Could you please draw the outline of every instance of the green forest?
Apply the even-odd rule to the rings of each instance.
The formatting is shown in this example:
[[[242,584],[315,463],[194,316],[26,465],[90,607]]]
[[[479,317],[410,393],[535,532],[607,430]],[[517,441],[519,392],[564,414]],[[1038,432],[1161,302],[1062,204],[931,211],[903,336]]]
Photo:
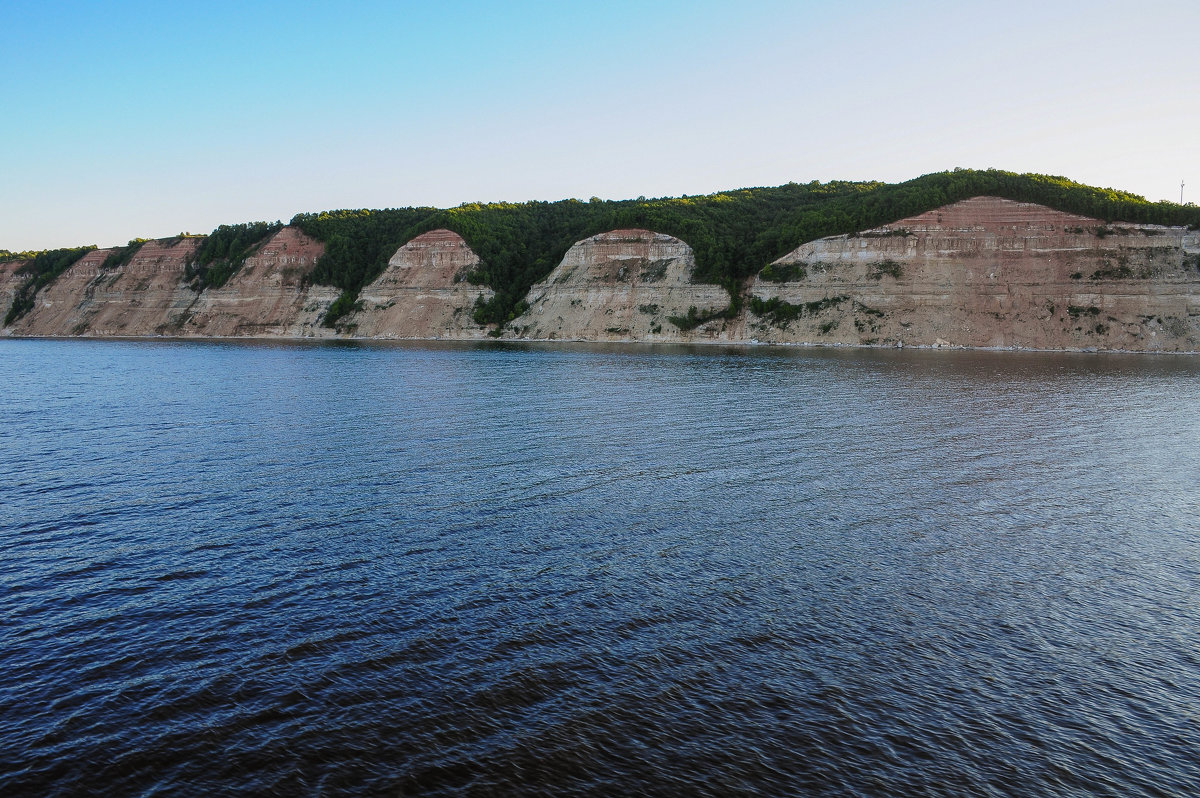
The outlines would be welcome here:
[[[523,311],[522,301],[531,286],[548,275],[575,242],[610,229],[641,227],[678,237],[694,248],[697,281],[723,285],[730,293],[730,307],[704,311],[675,321],[682,326],[739,310],[745,280],[797,246],[815,239],[874,227],[977,195],[993,195],[1042,205],[1103,220],[1200,227],[1200,207],[1163,202],[1152,203],[1135,194],[1083,185],[1062,177],[991,170],[955,169],[897,183],[832,181],[732,190],[707,195],[657,199],[470,203],[451,209],[415,208],[342,210],[297,214],[290,223],[325,244],[326,252],[309,276],[311,282],[340,288],[342,293],[324,320],[331,326],[354,307],[360,290],[379,275],[396,249],[421,233],[444,227],[461,235],[481,259],[479,266],[467,279],[495,290],[492,300],[475,308],[476,321],[501,327]],[[198,290],[223,284],[261,241],[281,227],[279,221],[220,226],[201,246],[187,276]],[[24,267],[34,292],[61,271],[49,253],[21,253],[20,258],[36,257]],[[19,257],[0,250],[0,260]]]

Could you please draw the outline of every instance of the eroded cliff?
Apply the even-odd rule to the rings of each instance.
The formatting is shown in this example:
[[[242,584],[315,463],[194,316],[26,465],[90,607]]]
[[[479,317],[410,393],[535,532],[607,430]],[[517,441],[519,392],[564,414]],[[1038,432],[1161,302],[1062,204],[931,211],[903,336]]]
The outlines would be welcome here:
[[[472,311],[479,299],[486,301],[493,293],[490,289],[470,283],[466,278],[480,260],[461,236],[449,230],[439,229],[418,236],[399,248],[391,258],[384,272],[360,292],[359,301],[362,307],[343,320],[342,327],[354,336],[386,338],[440,338],[471,339],[485,337],[488,331],[473,320]]]
[[[209,288],[196,296],[179,326],[176,334],[227,337],[329,337],[334,332],[319,325],[321,318],[340,292],[332,287],[311,285],[306,278],[324,251],[324,245],[294,228],[285,227],[262,243],[222,288]]]
[[[576,243],[547,278],[533,286],[527,297],[528,310],[513,322],[505,336],[536,339],[630,341],[739,340],[740,323],[716,318],[685,332],[669,318],[686,318],[694,307],[696,317],[720,310],[729,305],[729,295],[720,286],[691,282],[696,260],[690,247],[678,238],[642,229],[623,229],[600,234]]]
[[[186,265],[193,259],[200,238],[182,238],[145,242],[127,263],[109,270],[102,267],[112,249],[92,250],[36,295],[34,308],[11,326],[10,333],[18,335],[49,336],[78,335],[115,336],[140,336],[174,334],[196,295],[182,283]]]
[[[301,337],[333,333],[318,326],[318,321],[339,292],[333,288],[308,285],[306,278],[324,246],[292,228],[284,228],[259,246],[222,288],[198,291],[187,277],[187,267],[193,262],[202,237],[188,237],[144,242],[126,263],[106,269],[103,264],[114,249],[92,250],[36,295],[34,308],[10,327],[9,334],[36,336],[216,336]]]
[[[747,334],[762,341],[867,344],[897,344],[1165,351],[1200,350],[1200,234],[1179,227],[1115,224],[994,197],[976,197],[858,234],[821,239],[804,245],[765,269],[749,286]]]

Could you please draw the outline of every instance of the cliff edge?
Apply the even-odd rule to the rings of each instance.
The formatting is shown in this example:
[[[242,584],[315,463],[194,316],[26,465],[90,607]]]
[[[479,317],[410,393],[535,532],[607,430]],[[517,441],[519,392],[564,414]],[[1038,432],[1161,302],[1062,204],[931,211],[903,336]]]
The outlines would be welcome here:
[[[294,228],[284,228],[258,246],[222,288],[197,289],[188,278],[188,266],[194,263],[203,236],[147,241],[124,263],[106,268],[105,262],[115,249],[97,249],[87,253],[37,294],[33,309],[10,326],[9,334],[27,336],[105,336],[303,337],[334,334],[317,323],[339,292],[333,288],[309,285],[306,278],[325,247]],[[0,282],[0,292],[9,283]]]

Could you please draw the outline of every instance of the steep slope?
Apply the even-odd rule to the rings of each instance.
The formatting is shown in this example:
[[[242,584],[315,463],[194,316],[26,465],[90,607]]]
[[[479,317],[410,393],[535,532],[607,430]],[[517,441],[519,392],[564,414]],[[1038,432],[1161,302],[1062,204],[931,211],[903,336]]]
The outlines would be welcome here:
[[[466,276],[479,262],[479,258],[459,235],[448,230],[440,229],[422,234],[400,247],[391,258],[385,271],[360,292],[361,309],[349,315],[342,325],[355,336],[386,338],[481,338],[488,331],[473,321],[472,311],[478,299],[488,300],[493,294],[492,290],[466,282]]]
[[[717,318],[686,333],[669,321],[669,317],[686,317],[691,307],[702,313],[727,307],[730,297],[720,286],[691,282],[696,260],[690,247],[678,238],[642,229],[622,229],[600,234],[575,243],[547,279],[534,285],[527,296],[528,310],[513,322],[505,336],[536,339],[677,341],[698,339],[737,340],[738,327]]]
[[[17,275],[17,271],[27,264],[27,260],[16,260],[12,261],[0,262],[0,321],[6,316],[11,307],[18,288],[24,283],[24,277]]]
[[[262,243],[223,287],[207,289],[197,296],[174,334],[228,337],[326,337],[334,332],[319,326],[319,320],[339,293],[335,288],[308,285],[306,277],[324,251],[324,246],[295,228],[285,227]]]
[[[114,249],[91,250],[37,295],[34,309],[12,325],[10,335],[56,336],[226,336],[305,337],[334,333],[318,326],[319,319],[339,293],[335,288],[308,285],[305,278],[323,251],[323,246],[294,228],[285,228],[260,245],[223,287],[198,292],[187,282],[187,267],[193,262],[202,238],[194,237],[145,242],[126,264],[106,269],[102,265]]]
[[[11,334],[45,336],[82,335],[113,336],[140,336],[173,333],[196,296],[182,284],[183,273],[201,238],[185,238],[145,242],[128,263],[110,270],[101,268],[105,259],[113,250],[92,250],[37,295],[35,308],[12,325]]]
[[[1200,235],[1181,227],[1115,224],[995,197],[976,197],[861,233],[825,238],[805,244],[767,268],[749,286],[748,334],[765,341],[942,345],[1167,351],[1200,350]]]

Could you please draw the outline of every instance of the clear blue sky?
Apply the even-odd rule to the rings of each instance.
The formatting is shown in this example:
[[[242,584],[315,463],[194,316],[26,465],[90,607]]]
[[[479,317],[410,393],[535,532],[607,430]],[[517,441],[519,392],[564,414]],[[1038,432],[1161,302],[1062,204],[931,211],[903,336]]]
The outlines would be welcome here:
[[[956,166],[1050,173],[1163,199],[1200,197],[1200,2],[1156,0],[1138,2],[753,2],[358,2],[347,4],[293,2],[113,3],[5,0],[0,5],[0,177],[0,248],[20,249],[99,244],[209,230],[222,223],[290,218],[296,212],[348,207],[451,206],[467,201],[662,196],[817,179],[903,180]]]

